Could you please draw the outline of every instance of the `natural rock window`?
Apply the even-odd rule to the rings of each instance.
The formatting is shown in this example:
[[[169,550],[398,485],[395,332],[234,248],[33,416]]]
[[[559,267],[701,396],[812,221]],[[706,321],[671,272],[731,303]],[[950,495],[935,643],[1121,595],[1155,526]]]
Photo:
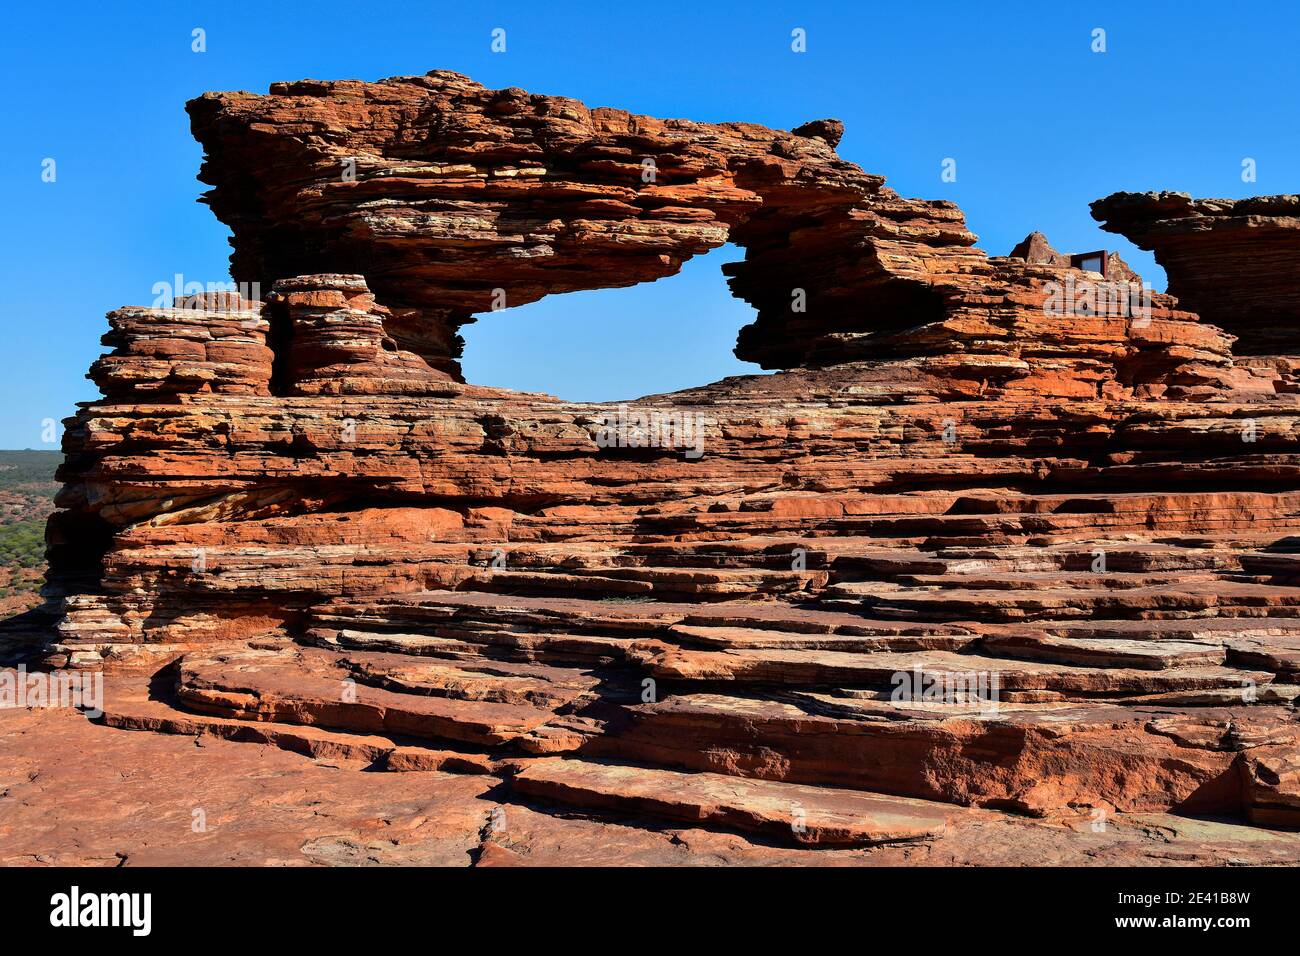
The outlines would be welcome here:
[[[738,330],[755,319],[754,310],[729,292],[721,267],[744,256],[743,250],[729,244],[687,260],[679,274],[627,289],[601,289],[551,296],[527,305],[480,314],[460,331],[467,342],[461,362],[466,381],[529,391],[542,391],[572,401],[607,401],[663,393],[735,375],[762,373],[761,367],[734,357]]]

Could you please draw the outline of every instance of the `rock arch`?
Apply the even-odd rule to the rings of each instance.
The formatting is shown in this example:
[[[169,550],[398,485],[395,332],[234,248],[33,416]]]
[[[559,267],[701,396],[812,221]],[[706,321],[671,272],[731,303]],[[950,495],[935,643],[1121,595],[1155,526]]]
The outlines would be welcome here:
[[[974,239],[951,203],[904,200],[834,152],[843,128],[834,120],[815,121],[788,133],[745,123],[710,124],[652,118],[513,89],[491,91],[453,72],[374,83],[306,81],[272,86],[269,95],[207,94],[189,103],[195,133],[207,151],[201,179],[214,187],[204,199],[233,232],[232,273],[269,289],[277,280],[320,272],[360,274],[393,314],[388,326],[399,343],[451,377],[459,377],[459,327],[490,308],[501,292],[513,307],[559,292],[632,285],[675,273],[686,259],[731,240],[746,248],[746,259],[728,269],[733,290],[759,310],[758,320],[741,338],[736,354],[770,368],[796,366],[816,352],[817,339],[834,332],[858,333],[890,325],[859,304],[876,293],[891,314],[902,303],[937,310],[928,279],[969,259]],[[799,287],[809,296],[806,313],[791,312],[791,295]]]
[[[835,152],[843,124],[821,119],[786,132],[751,124],[664,120],[513,89],[491,91],[458,73],[438,71],[372,83],[305,81],[273,84],[268,94],[209,93],[188,103],[194,133],[206,149],[200,178],[213,186],[204,199],[233,232],[232,276],[267,287],[301,274],[360,274],[386,310],[383,329],[402,350],[420,356],[437,376],[460,381],[461,326],[501,301],[518,306],[558,292],[632,285],[674,274],[685,260],[729,240],[745,248],[745,260],[726,266],[732,291],[755,307],[758,318],[740,333],[736,355],[766,368],[821,367],[868,359],[923,359],[974,389],[1013,387],[1078,395],[1112,394],[1152,385],[1189,360],[1213,366],[1227,362],[1227,339],[1204,327],[1178,333],[1195,351],[1171,350],[1165,323],[1190,326],[1195,317],[1172,312],[1173,300],[1158,300],[1155,334],[1134,334],[1126,315],[1081,323],[1072,315],[1043,318],[1044,285],[1062,277],[1063,269],[984,256],[954,203],[903,198]]]

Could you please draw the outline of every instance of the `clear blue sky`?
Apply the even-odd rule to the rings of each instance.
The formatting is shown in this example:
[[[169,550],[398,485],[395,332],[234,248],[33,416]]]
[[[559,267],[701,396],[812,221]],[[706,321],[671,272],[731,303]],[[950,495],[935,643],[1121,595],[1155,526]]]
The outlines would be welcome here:
[[[197,199],[200,150],[189,134],[183,102],[207,89],[264,91],[274,80],[376,78],[442,69],[460,70],[492,88],[514,86],[665,117],[752,121],[783,129],[828,115],[846,121],[840,154],[879,174],[904,195],[956,200],[989,253],[1001,254],[1036,227],[1064,251],[1116,247],[1160,290],[1164,280],[1150,258],[1095,227],[1087,203],[1116,190],[1175,189],[1226,197],[1300,191],[1300,8],[1294,2],[1067,2],[637,3],[422,3],[315,0],[311,3],[70,2],[8,4],[0,46],[5,115],[0,128],[0,175],[4,184],[0,296],[5,352],[0,380],[0,448],[41,447],[41,419],[60,419],[97,394],[83,374],[99,352],[106,310],[153,300],[152,285],[179,272],[197,281],[227,280],[227,232]],[[691,261],[680,276],[637,287],[556,297],[486,318],[467,328],[466,372],[471,381],[544,391],[579,400],[617,399],[697,384],[751,369],[730,355],[736,331],[752,314],[728,294],[717,266],[736,254],[728,248]],[[807,53],[792,53],[790,35],[796,26],[807,30]],[[489,50],[493,27],[508,31],[504,55]],[[1257,160],[1258,182],[1241,182],[1242,158]],[[940,182],[941,161],[957,159],[957,182]],[[206,29],[207,52],[191,52],[191,30]],[[1092,29],[1106,29],[1106,53],[1092,53]],[[57,161],[57,182],[40,181],[44,158]]]

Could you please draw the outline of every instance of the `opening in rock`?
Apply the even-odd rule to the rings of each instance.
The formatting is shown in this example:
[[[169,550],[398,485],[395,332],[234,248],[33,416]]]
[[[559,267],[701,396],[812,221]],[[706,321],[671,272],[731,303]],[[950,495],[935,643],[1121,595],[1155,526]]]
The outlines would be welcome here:
[[[552,295],[524,306],[476,315],[475,322],[460,329],[466,343],[461,363],[466,381],[526,391],[542,391],[572,401],[593,402],[626,399],[702,385],[727,376],[763,373],[761,367],[734,357],[738,329],[755,320],[755,310],[731,294],[719,269],[723,263],[742,258],[745,251],[729,244],[688,260],[677,275],[626,288],[611,288]]]
[[[267,303],[264,313],[269,323],[267,345],[271,348],[273,355],[269,387],[272,395],[285,395],[292,382],[292,376],[289,364],[289,353],[292,336],[292,323],[287,305],[282,302],[272,301]]]

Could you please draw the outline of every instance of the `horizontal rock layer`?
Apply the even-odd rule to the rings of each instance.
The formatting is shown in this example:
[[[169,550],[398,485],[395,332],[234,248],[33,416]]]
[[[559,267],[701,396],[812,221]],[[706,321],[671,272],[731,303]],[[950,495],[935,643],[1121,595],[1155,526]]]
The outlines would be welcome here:
[[[647,422],[701,415],[700,440],[673,447],[601,447],[606,408],[413,377],[400,395],[378,349],[343,367],[329,392],[260,396],[197,392],[159,405],[98,403],[71,423],[61,511],[52,523],[53,591],[64,590],[56,663],[180,661],[152,715],[109,712],[116,725],[211,732],[244,740],[239,725],[258,725],[257,738],[311,752],[300,727],[356,737],[382,766],[509,772],[510,762],[563,754],[617,766],[731,775],[1048,815],[1079,805],[1135,811],[1182,809],[1285,818],[1288,799],[1253,774],[1290,752],[1300,644],[1300,565],[1288,545],[1300,527],[1295,396],[1251,372],[1242,390],[1217,389],[1209,400],[963,398],[908,361],[740,379],[631,405]],[[998,700],[895,701],[901,674],[922,685],[954,674],[996,681]],[[580,785],[544,788],[546,798],[674,816],[687,811]],[[753,817],[718,811],[724,829]],[[355,394],[373,374],[383,394]]]
[[[845,866],[954,865],[1284,865],[1295,861],[1300,835],[1158,813],[1095,815],[1081,811],[1059,821],[1037,820],[1007,813],[933,805],[949,817],[947,828],[933,836],[884,844],[834,845],[801,843],[789,829],[752,831],[704,815],[721,804],[761,813],[773,803],[740,801],[744,791],[726,794],[725,802],[702,798],[709,790],[684,785],[662,794],[683,811],[673,819],[609,808],[582,815],[550,798],[523,796],[498,777],[404,766],[399,774],[359,772],[374,763],[358,750],[334,749],[334,743],[368,745],[374,739],[304,727],[235,721],[243,736],[213,734],[216,718],[178,715],[205,728],[183,730],[187,736],[129,732],[90,725],[68,710],[7,708],[0,710],[0,767],[9,795],[0,807],[0,861],[7,865],[191,866],[200,865],[644,866],[827,865]],[[107,697],[120,703],[146,691],[133,676],[121,675],[108,684]],[[240,743],[284,735],[297,734],[306,745],[294,753]],[[611,793],[603,763],[583,762],[582,786]],[[800,794],[804,834],[813,833],[818,809],[836,805]],[[202,793],[203,827],[195,827],[195,793]]]

